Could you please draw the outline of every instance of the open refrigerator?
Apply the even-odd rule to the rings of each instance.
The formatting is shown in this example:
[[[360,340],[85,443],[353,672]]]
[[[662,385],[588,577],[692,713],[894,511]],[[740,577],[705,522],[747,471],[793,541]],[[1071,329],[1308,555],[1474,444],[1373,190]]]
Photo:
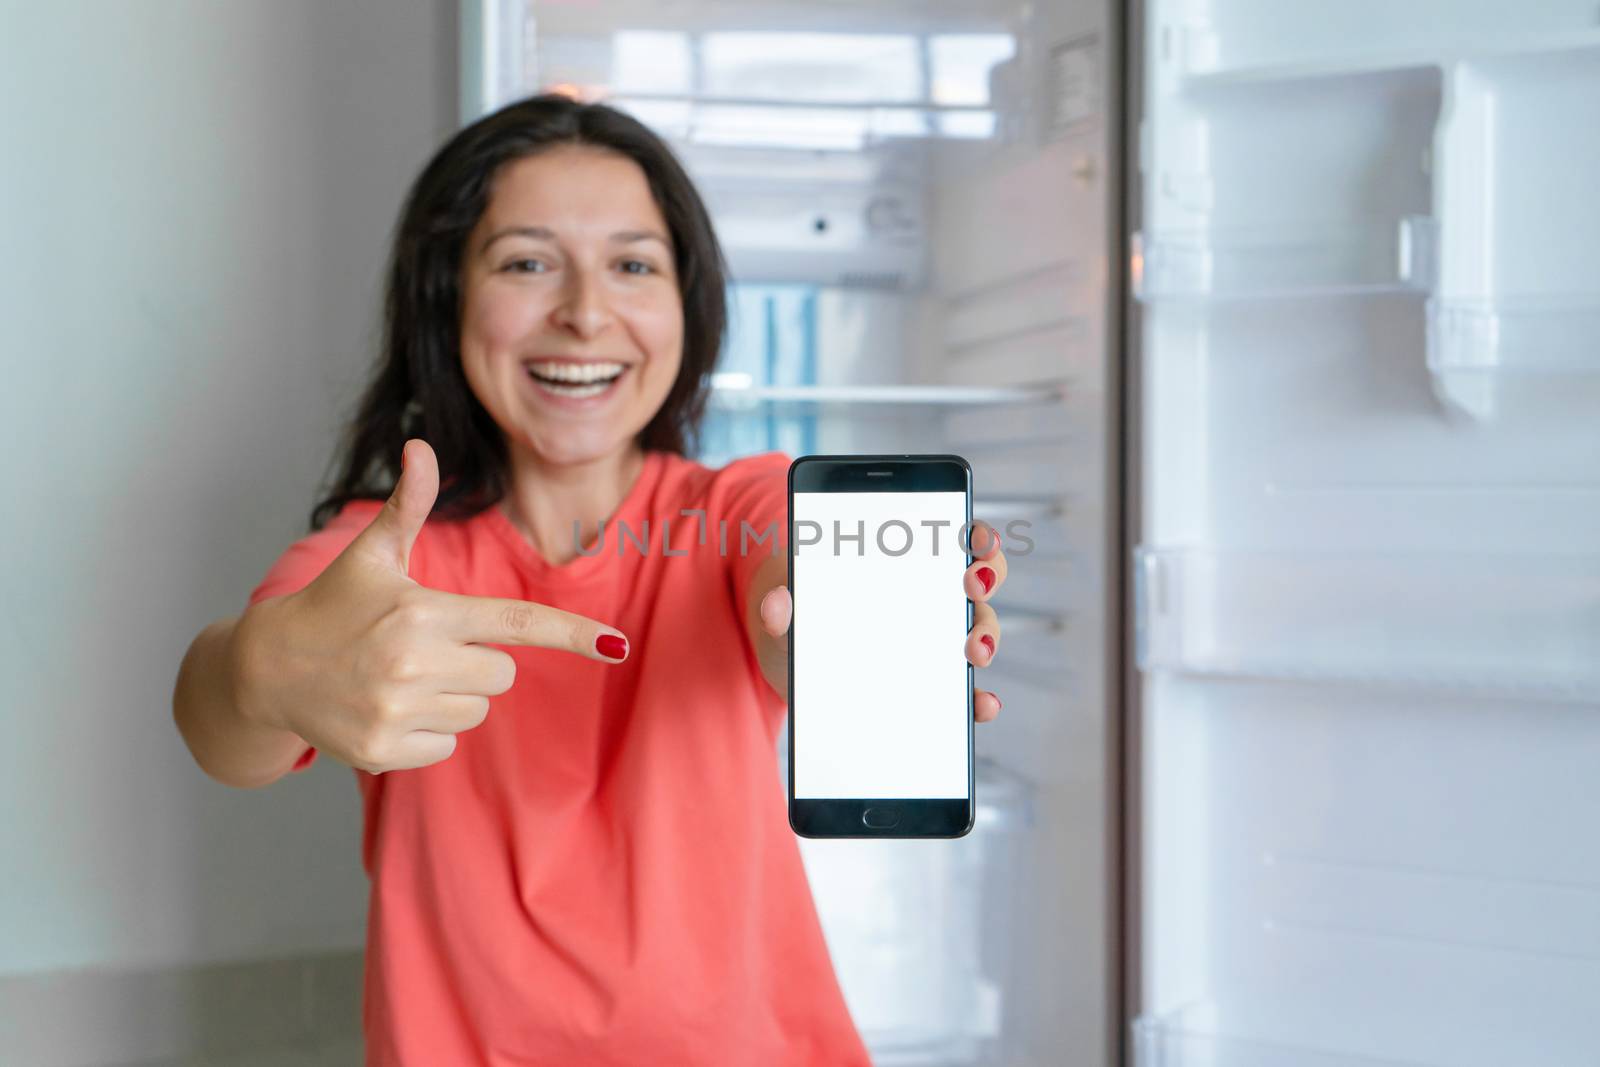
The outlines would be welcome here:
[[[699,457],[712,464],[749,452],[959,452],[974,465],[975,512],[1009,534],[1000,657],[978,680],[1003,696],[1004,714],[977,730],[977,826],[951,842],[799,841],[845,998],[877,1064],[1191,1067],[1600,1065],[1600,719],[1600,274],[1587,261],[1600,244],[1600,6],[1571,0],[1295,0],[740,2],[488,0],[464,7],[464,116],[551,86],[628,109],[670,140],[708,199],[733,270],[733,323]]]
[[[1145,1067],[1600,1064],[1600,649],[1600,187],[1600,7],[1580,2],[1150,0],[1139,37],[1138,232],[1130,251],[1141,381],[1134,599],[1139,764],[1129,796],[1137,839],[1134,1061]]]

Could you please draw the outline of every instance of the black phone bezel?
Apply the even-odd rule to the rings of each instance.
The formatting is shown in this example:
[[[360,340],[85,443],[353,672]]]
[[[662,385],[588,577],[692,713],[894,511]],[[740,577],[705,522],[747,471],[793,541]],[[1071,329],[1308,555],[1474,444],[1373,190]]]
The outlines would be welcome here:
[[[794,791],[796,740],[796,691],[794,669],[794,642],[796,611],[788,632],[788,754],[787,795],[789,824],[796,835],[811,838],[958,838],[970,833],[975,821],[973,666],[966,664],[967,790],[966,798],[795,798]],[[790,594],[797,606],[800,599],[794,585],[794,496],[796,492],[963,492],[965,499],[965,523],[972,523],[972,473],[970,464],[961,456],[950,454],[882,454],[878,455],[807,455],[796,458],[789,467],[787,481],[787,580]],[[892,826],[872,827],[865,822],[867,809],[892,809],[897,817]],[[975,615],[971,599],[966,600],[966,628],[970,632]],[[973,562],[969,543],[966,566]]]

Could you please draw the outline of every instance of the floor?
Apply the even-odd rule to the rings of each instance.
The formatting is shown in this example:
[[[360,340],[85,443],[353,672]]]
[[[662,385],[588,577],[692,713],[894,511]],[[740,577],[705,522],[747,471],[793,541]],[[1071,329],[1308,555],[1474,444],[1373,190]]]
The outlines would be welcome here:
[[[289,1047],[275,1050],[261,1050],[229,1056],[150,1061],[118,1065],[118,1067],[363,1067],[363,1045],[359,1038],[314,1046]]]

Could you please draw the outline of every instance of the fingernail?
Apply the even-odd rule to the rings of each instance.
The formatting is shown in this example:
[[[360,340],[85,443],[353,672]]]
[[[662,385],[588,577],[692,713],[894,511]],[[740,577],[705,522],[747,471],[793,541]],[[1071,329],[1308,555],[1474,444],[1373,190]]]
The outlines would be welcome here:
[[[596,639],[595,645],[596,649],[601,655],[611,659],[621,660],[627,655],[627,643],[625,639],[619,636],[610,634],[601,634]]]
[[[983,587],[986,594],[992,590],[995,580],[995,573],[990,567],[981,567],[976,571],[976,575]]]
[[[402,471],[404,470],[405,466],[404,445],[402,451],[400,455],[400,463]]]
[[[987,650],[989,657],[992,658],[995,653],[995,642],[991,635],[985,634],[980,637],[980,641]]]
[[[996,710],[998,711],[1002,708],[1002,704],[998,694],[992,693],[996,702]]]

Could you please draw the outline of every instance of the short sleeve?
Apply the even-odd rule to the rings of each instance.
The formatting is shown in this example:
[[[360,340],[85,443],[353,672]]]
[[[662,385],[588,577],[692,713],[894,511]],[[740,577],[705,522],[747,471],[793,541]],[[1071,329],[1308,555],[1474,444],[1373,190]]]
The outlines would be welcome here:
[[[719,501],[711,520],[725,520],[727,524],[727,556],[730,561],[730,579],[736,604],[742,609],[757,571],[768,558],[782,557],[787,545],[787,474],[791,460],[781,452],[767,452],[733,461],[724,467],[717,475]]]
[[[276,596],[298,592],[318,576],[372,520],[384,504],[380,500],[354,500],[349,502],[322,528],[292,543],[275,562],[248,597],[249,606]],[[300,771],[309,767],[316,757],[316,749],[308,746],[292,766],[290,771]]]

